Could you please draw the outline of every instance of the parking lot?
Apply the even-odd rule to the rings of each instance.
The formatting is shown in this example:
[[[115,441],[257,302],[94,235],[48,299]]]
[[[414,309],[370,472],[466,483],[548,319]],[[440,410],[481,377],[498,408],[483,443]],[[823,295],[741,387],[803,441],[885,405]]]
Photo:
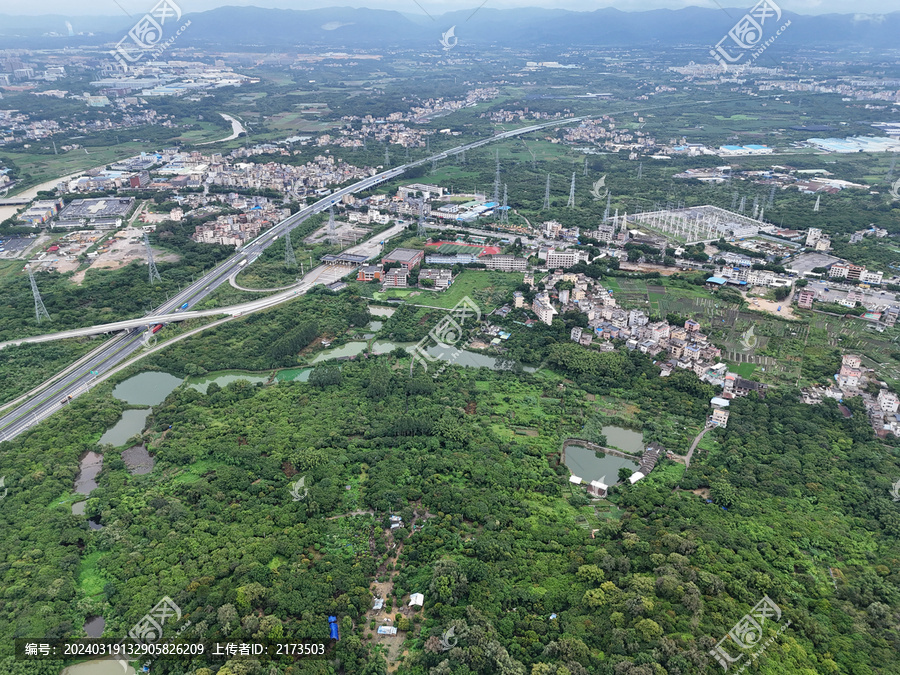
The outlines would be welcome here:
[[[28,247],[35,243],[36,237],[12,237],[8,238],[0,236],[0,259],[10,259],[19,258]]]

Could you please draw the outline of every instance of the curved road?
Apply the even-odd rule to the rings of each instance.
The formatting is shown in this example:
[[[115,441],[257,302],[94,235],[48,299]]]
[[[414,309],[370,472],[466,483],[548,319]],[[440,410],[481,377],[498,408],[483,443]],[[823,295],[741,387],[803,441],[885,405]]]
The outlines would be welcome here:
[[[581,121],[587,117],[576,117],[533,125],[505,132],[439,153],[424,159],[381,172],[338,190],[294,214],[257,237],[205,275],[180,292],[142,320],[137,320],[139,324],[112,338],[99,348],[82,358],[80,368],[72,369],[62,377],[55,375],[41,389],[0,418],[0,441],[10,440],[35,425],[93,386],[100,375],[106,374],[141,347],[149,336],[150,327],[163,324],[172,319],[174,314],[181,314],[183,305],[195,305],[211,294],[244,266],[256,260],[268,246],[309,217],[326,210],[347,195],[368,189],[402,174],[408,169],[452,156],[490,143],[547,128]],[[331,283],[324,280],[339,272],[342,277],[348,270],[323,265],[312,270],[297,288],[244,305],[250,308],[237,311],[254,311],[283,302],[319,283]],[[389,231],[376,235],[384,240],[389,238]],[[208,310],[213,314],[232,313],[220,310]]]

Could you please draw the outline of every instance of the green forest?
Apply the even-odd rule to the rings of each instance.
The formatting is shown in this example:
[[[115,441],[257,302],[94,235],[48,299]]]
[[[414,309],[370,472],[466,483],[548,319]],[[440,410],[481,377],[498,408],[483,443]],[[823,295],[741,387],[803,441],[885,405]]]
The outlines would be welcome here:
[[[541,351],[544,365],[535,372],[450,367],[434,378],[397,353],[316,367],[307,382],[211,384],[206,393],[180,386],[154,410],[141,439],[157,462],[151,474],[131,475],[117,447],[103,446],[104,465],[83,517],[70,513],[79,460],[126,408],[105,382],[17,440],[0,444],[0,469],[8,492],[0,502],[3,529],[0,559],[3,593],[0,615],[0,673],[57,674],[62,663],[13,661],[13,637],[79,636],[87,616],[104,616],[106,636],[122,636],[166,594],[182,611],[183,638],[194,640],[327,639],[329,615],[338,617],[341,637],[326,661],[157,660],[151,672],[205,675],[348,673],[413,675],[652,675],[720,672],[710,650],[766,595],[782,610],[780,622],[765,622],[764,640],[776,636],[750,667],[755,673],[815,675],[821,673],[885,674],[900,672],[900,512],[889,491],[900,473],[900,450],[874,437],[861,404],[851,399],[847,419],[833,402],[806,407],[791,387],[733,402],[727,429],[708,432],[689,467],[665,458],[644,481],[614,487],[608,500],[594,502],[571,484],[560,456],[563,439],[594,434],[599,420],[621,420],[680,456],[703,425],[712,389],[687,372],[661,379],[649,358],[629,351],[601,354],[548,332],[527,349]],[[339,336],[369,315],[358,297],[322,292],[175,344],[143,365],[183,375],[223,368],[261,369],[282,366],[316,336]],[[375,635],[371,601],[381,592],[400,632],[388,642]],[[409,593],[424,593],[424,608],[410,610]],[[292,486],[303,476],[307,491],[300,500],[292,497]],[[390,530],[390,514],[402,516],[404,526]],[[104,528],[92,532],[85,517],[94,517]],[[397,329],[412,317],[396,314]]]

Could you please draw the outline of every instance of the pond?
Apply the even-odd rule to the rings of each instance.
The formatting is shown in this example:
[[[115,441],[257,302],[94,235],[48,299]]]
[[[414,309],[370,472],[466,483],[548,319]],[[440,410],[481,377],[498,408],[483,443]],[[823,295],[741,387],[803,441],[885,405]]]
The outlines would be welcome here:
[[[641,432],[631,430],[616,426],[604,426],[602,429],[603,434],[607,437],[606,447],[619,449],[623,451],[632,453],[643,454],[645,448]]]
[[[59,675],[135,675],[135,669],[129,664],[124,672],[121,663],[110,658],[87,661],[64,668]]]
[[[103,457],[100,453],[91,451],[86,453],[81,460],[79,472],[76,476],[75,481],[74,491],[79,494],[87,495],[98,486],[95,479],[102,469]]]
[[[600,480],[608,485],[614,485],[618,480],[618,470],[624,466],[635,471],[639,466],[637,462],[608,454],[601,459],[597,458],[595,451],[581,446],[573,445],[566,445],[563,461],[572,474],[582,478],[584,482],[588,483],[594,480]]]
[[[142,475],[150,473],[155,465],[155,461],[143,445],[138,445],[123,451],[121,457],[132,475]]]
[[[205,394],[210,384],[215,383],[220,387],[224,388],[231,383],[240,380],[245,380],[251,383],[266,382],[270,379],[270,373],[252,373],[240,371],[216,371],[205,376],[192,378],[188,378],[188,386]]]
[[[307,382],[312,371],[312,368],[296,368],[290,369],[281,370],[276,373],[276,381],[281,382],[294,381]]]
[[[363,341],[351,341],[339,347],[328,349],[318,353],[309,363],[317,363],[331,359],[354,356],[361,354],[365,349],[367,342]]]
[[[380,341],[375,340],[372,346],[372,352],[375,354],[385,354],[390,352],[396,348],[400,347],[408,351],[417,343],[413,342],[402,342]]]
[[[146,425],[146,420],[151,412],[150,408],[143,409],[132,409],[124,411],[120,420],[103,434],[97,443],[101,445],[109,443],[114,446],[120,446],[124,444],[133,436],[142,432]]]
[[[368,308],[369,313],[374,316],[390,317],[397,311],[396,308],[392,308],[379,306],[374,306],[370,305]]]
[[[113,396],[130,404],[152,406],[161,403],[182,381],[178,378],[165,372],[145,371],[122,382],[113,389]]]
[[[96,638],[101,636],[105,627],[105,621],[103,617],[99,616],[90,616],[85,622],[83,628],[88,637]]]

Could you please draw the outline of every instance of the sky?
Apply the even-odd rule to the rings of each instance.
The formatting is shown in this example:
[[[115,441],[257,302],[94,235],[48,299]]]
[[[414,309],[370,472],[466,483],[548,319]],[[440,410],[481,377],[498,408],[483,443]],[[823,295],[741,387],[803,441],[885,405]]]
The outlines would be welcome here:
[[[289,9],[307,9],[338,6],[365,7],[394,10],[406,13],[437,15],[446,12],[479,7],[483,0],[212,0],[174,0],[184,13],[209,10],[219,6],[249,5],[263,7]],[[691,6],[715,8],[722,7],[744,9],[755,5],[755,0],[633,0],[484,0],[484,6],[499,9],[512,9],[525,6],[564,9],[578,11],[589,11],[605,7],[613,7],[625,11],[638,11],[663,8],[676,9]],[[138,16],[146,13],[158,0],[89,0],[75,4],[70,0],[0,0],[0,14],[25,15],[58,14],[68,16],[108,16],[122,13]],[[801,14],[848,13],[878,14],[900,11],[898,0],[858,0],[852,4],[842,0],[773,0],[784,10]]]

